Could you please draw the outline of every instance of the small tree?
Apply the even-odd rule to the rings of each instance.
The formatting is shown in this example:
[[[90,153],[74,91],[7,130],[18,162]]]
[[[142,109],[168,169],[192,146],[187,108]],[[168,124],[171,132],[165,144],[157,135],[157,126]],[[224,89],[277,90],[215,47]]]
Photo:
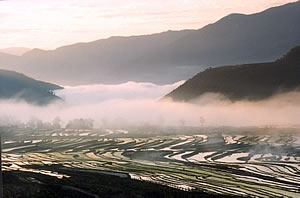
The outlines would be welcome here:
[[[85,119],[79,118],[81,119],[74,119],[69,121],[66,127],[66,128],[71,129],[93,129],[94,121],[95,120],[89,119]]]
[[[52,121],[52,127],[55,129],[60,129],[61,128],[61,124],[62,120],[61,121],[60,117],[56,116],[58,117],[54,117],[56,118]]]
[[[205,119],[201,116],[200,115],[199,121],[201,125],[201,127],[203,127],[205,123]]]

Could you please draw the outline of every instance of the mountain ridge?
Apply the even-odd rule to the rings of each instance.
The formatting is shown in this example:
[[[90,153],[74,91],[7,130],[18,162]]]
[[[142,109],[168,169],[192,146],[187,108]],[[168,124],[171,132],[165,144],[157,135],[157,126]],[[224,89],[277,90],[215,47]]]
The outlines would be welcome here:
[[[40,105],[45,105],[57,100],[62,100],[56,96],[53,92],[54,90],[63,89],[63,87],[54,84],[41,81],[28,77],[24,74],[13,71],[4,70],[0,69],[0,99],[18,100],[17,101],[23,100],[29,103]]]
[[[239,14],[233,14],[226,16],[214,23],[197,30],[170,31],[147,35],[124,37],[112,37],[84,43],[79,43],[60,47],[55,50],[32,50],[17,58],[0,58],[0,68],[11,69],[26,73],[35,78],[40,78],[61,84],[68,84],[73,85],[99,83],[121,83],[133,80],[138,82],[146,81],[158,84],[167,84],[176,82],[190,77],[194,74],[210,66],[218,66],[230,64],[238,64],[273,61],[289,51],[292,48],[300,44],[300,28],[297,20],[300,16],[300,1],[272,8],[259,13],[249,15]]]
[[[0,49],[0,53],[3,53],[11,55],[20,56],[21,56],[32,49],[28,48],[22,47],[8,47],[10,48],[6,48]]]
[[[165,96],[164,98],[170,98],[176,101],[189,102],[207,93],[215,93],[223,95],[232,101],[245,100],[250,100],[254,101],[258,100],[262,100],[272,96],[278,93],[284,93],[297,90],[300,86],[300,45],[299,47],[294,48],[284,56],[274,62],[250,64],[226,66],[206,69],[205,71],[199,73]]]

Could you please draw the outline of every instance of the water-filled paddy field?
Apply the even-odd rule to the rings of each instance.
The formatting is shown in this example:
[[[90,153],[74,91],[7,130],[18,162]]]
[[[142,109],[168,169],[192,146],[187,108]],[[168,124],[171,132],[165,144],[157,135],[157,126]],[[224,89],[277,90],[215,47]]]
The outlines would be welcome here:
[[[94,172],[121,177],[129,177],[135,180],[141,180],[160,184],[188,191],[203,191],[215,194],[242,196],[271,197],[299,197],[300,191],[300,135],[283,134],[267,135],[258,134],[228,133],[199,132],[195,130],[187,135],[181,135],[180,133],[164,135],[152,134],[138,136],[136,131],[132,132],[128,129],[71,130],[40,131],[36,130],[29,131],[26,129],[6,138],[3,142],[2,149],[3,170],[8,171],[34,172],[62,179],[70,177],[62,171],[69,169],[93,173]],[[47,167],[58,167],[54,170],[48,171]]]

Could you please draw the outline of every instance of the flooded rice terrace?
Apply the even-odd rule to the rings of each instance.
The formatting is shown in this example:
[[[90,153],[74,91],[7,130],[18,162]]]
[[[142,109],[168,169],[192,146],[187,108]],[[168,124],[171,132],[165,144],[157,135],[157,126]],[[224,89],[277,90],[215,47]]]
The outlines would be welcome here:
[[[242,196],[273,197],[281,196],[290,197],[299,197],[300,189],[300,135],[284,133],[269,134],[236,132],[230,133],[219,132],[214,129],[183,128],[173,129],[131,128],[127,129],[70,130],[61,129],[49,131],[47,130],[19,129],[14,133],[3,134],[3,139],[2,167],[4,171],[16,171],[33,172],[63,179],[71,176],[60,172],[66,169],[111,175],[156,183],[188,191],[199,190],[216,194]],[[45,167],[56,167],[55,170],[49,171]],[[164,129],[164,134],[158,131]]]

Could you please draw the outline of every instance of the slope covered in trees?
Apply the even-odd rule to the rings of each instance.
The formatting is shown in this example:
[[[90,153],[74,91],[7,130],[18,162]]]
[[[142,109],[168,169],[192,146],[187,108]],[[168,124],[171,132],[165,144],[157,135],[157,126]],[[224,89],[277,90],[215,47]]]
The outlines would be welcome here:
[[[0,99],[6,99],[25,100],[26,102],[38,104],[43,105],[59,99],[52,91],[63,88],[59,86],[54,84],[53,84],[35,80],[35,79],[26,76],[20,73],[14,72],[15,71],[0,70]]]
[[[198,97],[206,93],[220,93],[232,100],[239,100],[243,99],[254,100],[258,100],[266,98],[280,92],[292,91],[296,89],[300,86],[300,45],[299,47],[294,48],[286,55],[275,62],[252,64],[230,66],[226,66],[215,68],[211,68],[199,73],[195,76],[173,91],[166,96],[178,101],[189,101]]]

